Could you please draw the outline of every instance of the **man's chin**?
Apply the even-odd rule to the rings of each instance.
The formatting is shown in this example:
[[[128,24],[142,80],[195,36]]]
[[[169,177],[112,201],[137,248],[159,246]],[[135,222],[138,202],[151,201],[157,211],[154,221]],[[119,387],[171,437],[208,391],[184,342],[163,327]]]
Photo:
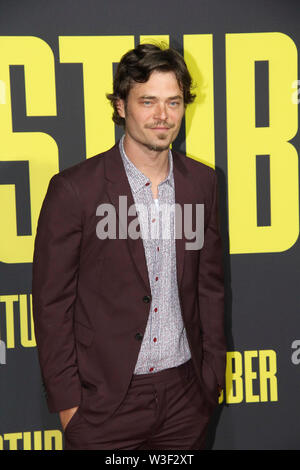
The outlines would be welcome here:
[[[165,145],[151,144],[146,144],[146,146],[149,150],[156,151],[163,151],[168,149],[169,147],[169,145]]]
[[[165,142],[145,142],[144,144],[149,150],[158,151],[163,151],[169,149],[171,141],[170,143],[169,140],[165,140]]]

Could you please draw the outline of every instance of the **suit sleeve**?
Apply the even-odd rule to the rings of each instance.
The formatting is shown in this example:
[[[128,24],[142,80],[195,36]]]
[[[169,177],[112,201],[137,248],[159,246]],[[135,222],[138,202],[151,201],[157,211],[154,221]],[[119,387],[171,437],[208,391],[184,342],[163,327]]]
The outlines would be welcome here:
[[[212,178],[212,200],[208,223],[205,230],[204,237],[204,243],[200,253],[200,260],[198,278],[198,291],[201,322],[203,339],[203,361],[214,371],[219,387],[224,388],[224,381],[226,361],[226,343],[224,329],[224,287],[223,254],[219,218],[217,176],[214,170],[211,172]]]
[[[75,344],[73,330],[73,314],[77,283],[80,247],[82,233],[81,212],[79,201],[70,183],[62,175],[56,174],[50,181],[46,195],[41,210],[38,222],[34,252],[32,290],[34,325],[41,371],[45,387],[49,411],[56,412],[79,405],[81,397],[81,387],[78,373]]]

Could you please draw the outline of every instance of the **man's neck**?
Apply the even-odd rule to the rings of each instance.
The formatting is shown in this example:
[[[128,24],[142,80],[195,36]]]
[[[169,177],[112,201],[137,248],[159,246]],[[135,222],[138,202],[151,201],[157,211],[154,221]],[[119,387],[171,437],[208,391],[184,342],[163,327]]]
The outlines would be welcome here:
[[[146,146],[137,143],[131,139],[125,134],[123,143],[125,152],[127,156],[132,162],[143,174],[149,178],[152,184],[156,186],[167,177],[169,170],[169,148],[161,151],[150,150]]]

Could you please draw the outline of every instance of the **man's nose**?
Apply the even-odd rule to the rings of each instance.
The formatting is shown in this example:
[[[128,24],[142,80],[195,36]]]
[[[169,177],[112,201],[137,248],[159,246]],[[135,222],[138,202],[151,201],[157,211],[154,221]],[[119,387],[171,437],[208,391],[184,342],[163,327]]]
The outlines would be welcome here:
[[[157,103],[156,107],[155,108],[155,116],[154,116],[156,119],[165,120],[168,118],[167,108],[165,104],[161,103]]]

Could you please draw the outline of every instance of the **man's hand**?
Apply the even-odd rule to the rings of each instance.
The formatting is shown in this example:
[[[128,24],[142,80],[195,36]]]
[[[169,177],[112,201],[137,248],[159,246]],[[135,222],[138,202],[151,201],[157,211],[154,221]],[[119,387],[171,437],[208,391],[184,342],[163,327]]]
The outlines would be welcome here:
[[[59,414],[60,419],[63,430],[64,432],[66,428],[73,415],[74,415],[78,408],[78,406],[72,408],[60,411]]]

